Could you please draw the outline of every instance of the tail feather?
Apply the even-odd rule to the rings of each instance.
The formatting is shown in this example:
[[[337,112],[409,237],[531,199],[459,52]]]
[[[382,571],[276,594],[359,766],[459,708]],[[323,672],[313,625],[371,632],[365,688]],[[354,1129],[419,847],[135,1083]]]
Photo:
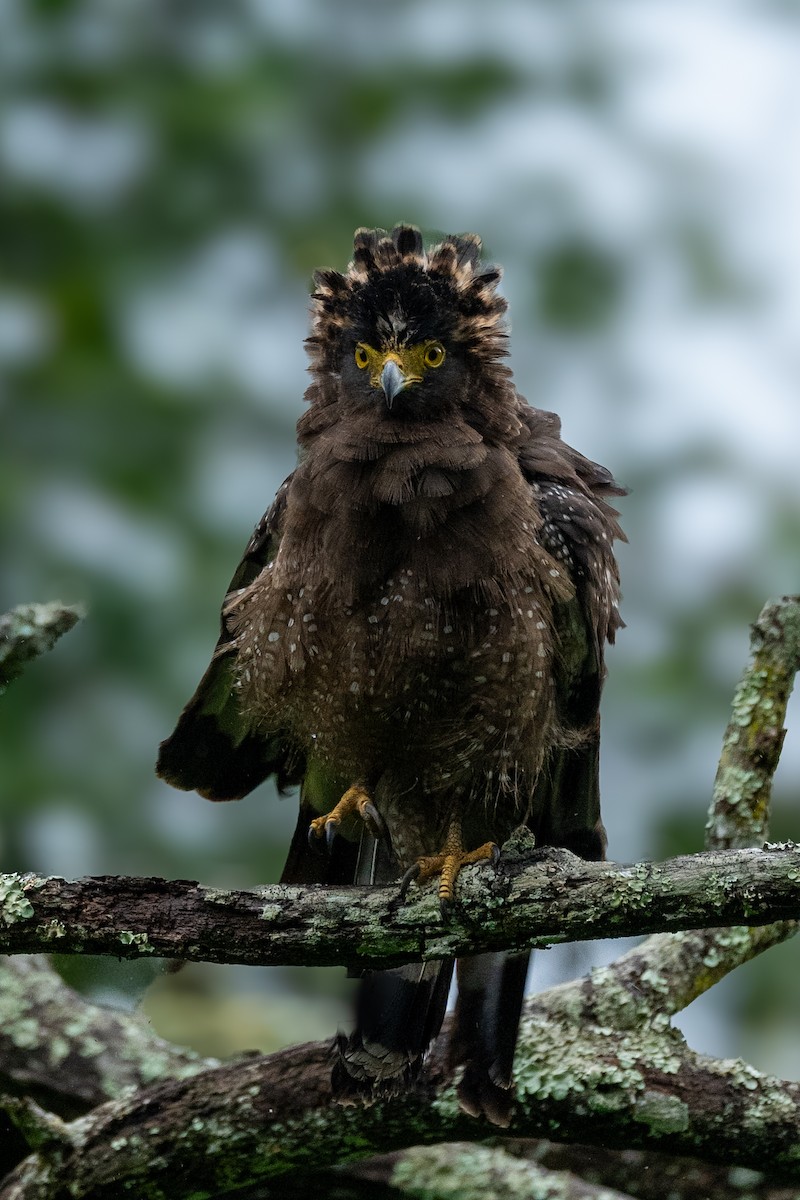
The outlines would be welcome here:
[[[357,998],[355,1028],[351,1036],[338,1039],[338,1059],[333,1072],[333,1091],[340,1102],[356,1096],[377,1098],[399,1093],[416,1078],[428,1047],[439,1033],[446,1009],[454,962],[450,960],[411,963],[397,968],[363,972]],[[361,837],[354,882],[363,884],[387,882],[396,879],[397,867],[389,845],[375,840],[365,829]]]
[[[415,963],[388,970],[366,972],[360,985],[356,1017],[356,1028],[349,1038],[340,1037],[338,1044],[339,1057],[333,1071],[333,1091],[339,1101],[355,1096],[378,1098],[400,1093],[416,1078],[427,1049],[440,1030],[445,1013],[453,968],[453,959],[439,962]]]
[[[496,1125],[506,1128],[510,1122],[514,1099],[512,1087],[514,1054],[530,957],[529,953],[493,952],[458,961],[458,996],[449,1050],[452,1067],[463,1065],[464,1069],[458,1088],[459,1103],[463,1110],[475,1117],[483,1116]]]

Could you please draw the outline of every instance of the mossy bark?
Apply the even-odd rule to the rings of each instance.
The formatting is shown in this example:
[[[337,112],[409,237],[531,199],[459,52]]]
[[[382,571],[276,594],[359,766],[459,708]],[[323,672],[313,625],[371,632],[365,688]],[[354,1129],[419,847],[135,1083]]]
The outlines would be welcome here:
[[[250,891],[225,891],[185,881],[139,878],[103,877],[72,881],[28,875],[0,875],[0,953],[106,954],[119,958],[147,956],[241,964],[383,966],[503,948],[543,947],[557,943],[744,924],[753,927],[800,917],[800,845],[784,843],[762,849],[712,851],[662,862],[627,865],[585,862],[565,850],[521,851],[519,844],[509,845],[497,867],[466,868],[459,880],[459,902],[452,916],[443,921],[432,884],[419,896],[399,904],[396,887],[371,888],[274,885]]]

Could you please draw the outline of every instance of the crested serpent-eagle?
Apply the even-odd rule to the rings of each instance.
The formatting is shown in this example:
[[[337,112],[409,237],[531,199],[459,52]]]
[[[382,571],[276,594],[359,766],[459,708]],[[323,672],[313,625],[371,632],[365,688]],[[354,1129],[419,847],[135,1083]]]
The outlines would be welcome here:
[[[256,528],[224,600],[220,638],[208,669],[160,752],[158,771],[169,783],[218,801],[242,797],[272,774],[280,788],[300,784],[299,819],[282,878],[286,883],[379,883],[437,876],[444,911],[452,904],[463,863],[492,858],[516,826],[528,825],[539,845],[565,847],[590,860],[603,858],[605,845],[598,790],[599,708],[606,645],[618,627],[619,578],[611,543],[622,536],[608,498],[624,494],[610,473],[563,442],[557,416],[528,405],[515,389],[508,366],[499,268],[482,264],[477,236],[450,236],[426,250],[418,230],[402,224],[391,232],[358,230],[348,271],[322,270],[315,275],[309,348],[313,381],[298,425],[299,463]],[[363,974],[354,1033],[339,1039],[332,1086],[340,1097],[389,1095],[409,1086],[442,1022],[454,964],[444,960]],[[528,960],[525,953],[491,953],[458,961],[458,998],[449,1050],[460,1071],[461,1107],[503,1126],[511,1117],[513,1056]]]

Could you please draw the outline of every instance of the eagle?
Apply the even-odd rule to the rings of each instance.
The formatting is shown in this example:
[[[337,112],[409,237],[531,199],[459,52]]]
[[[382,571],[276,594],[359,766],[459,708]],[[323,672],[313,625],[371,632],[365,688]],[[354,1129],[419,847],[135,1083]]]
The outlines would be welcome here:
[[[220,635],[210,665],[159,753],[157,773],[171,784],[217,801],[241,798],[271,775],[281,790],[299,784],[299,817],[281,880],[288,883],[383,884],[436,879],[445,917],[457,899],[457,874],[467,862],[491,861],[516,827],[527,826],[539,846],[564,847],[591,861],[605,857],[598,779],[599,709],[606,647],[619,627],[619,575],[612,542],[623,537],[610,498],[625,494],[611,474],[562,441],[558,416],[530,406],[516,390],[507,363],[506,303],[497,290],[501,269],[483,262],[477,235],[452,235],[426,248],[417,228],[403,224],[390,231],[358,229],[348,270],[321,269],[314,275],[308,406],[298,423],[299,462],[256,527],[223,601]],[[354,1032],[338,1038],[331,1086],[342,1102],[395,1095],[411,1086],[442,1023],[454,968],[452,959],[362,973]],[[528,964],[527,953],[485,953],[457,961],[458,995],[449,1046],[462,1110],[506,1127],[513,1109],[513,1058]]]

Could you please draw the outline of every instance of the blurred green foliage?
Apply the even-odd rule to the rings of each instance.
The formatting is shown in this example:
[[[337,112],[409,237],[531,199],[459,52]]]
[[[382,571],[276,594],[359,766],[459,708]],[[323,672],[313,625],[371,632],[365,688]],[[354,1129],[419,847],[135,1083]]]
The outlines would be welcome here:
[[[293,426],[302,409],[306,291],[314,266],[345,266],[354,227],[410,219],[428,230],[476,230],[506,271],[517,383],[532,402],[561,412],[569,440],[610,466],[633,490],[622,506],[631,545],[622,551],[627,628],[613,654],[605,710],[605,794],[612,855],[625,858],[698,849],[731,688],[746,658],[747,626],[769,593],[795,589],[799,499],[790,445],[797,426],[779,303],[785,281],[751,249],[752,224],[731,205],[730,172],[751,178],[747,147],[679,114],[690,38],[714,40],[715,53],[775,54],[780,38],[798,38],[795,8],[740,6],[698,31],[688,8],[650,28],[616,0],[595,5],[431,0],[375,5],[362,0],[231,0],[227,3],[9,0],[0,10],[0,510],[0,607],[57,597],[89,604],[89,618],[13,687],[0,712],[0,860],[4,868],[52,872],[169,874],[244,886],[277,879],[295,814],[267,785],[239,805],[213,806],[163,787],[152,775],[156,748],[197,681],[215,637],[219,602],[253,524],[294,462]],[[264,1046],[331,1032],[343,1012],[341,974],[194,970],[171,990],[161,979],[151,1001],[175,1036],[174,1007],[189,1012],[188,991],[217,1005],[221,1026],[245,1025],[236,995],[251,996],[247,1039]],[[755,966],[714,1017],[699,1019],[711,1050],[737,1051],[744,1021],[751,1053],[770,1066],[776,1038],[758,1042],[767,991],[771,1027],[791,1036],[800,989],[791,947]],[[67,975],[102,994],[136,999],[157,966],[69,961]],[[776,831],[800,837],[795,795],[800,767],[792,732],[778,790]],[[643,102],[673,70],[672,109]],[[232,1048],[209,1030],[196,1036],[207,1051]]]

